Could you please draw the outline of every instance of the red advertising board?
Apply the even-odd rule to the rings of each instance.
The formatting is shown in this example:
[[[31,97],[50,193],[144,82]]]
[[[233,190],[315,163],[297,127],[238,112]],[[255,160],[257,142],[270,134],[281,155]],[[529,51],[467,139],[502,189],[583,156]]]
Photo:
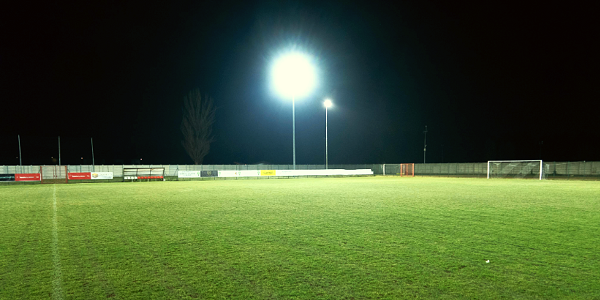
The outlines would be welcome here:
[[[31,173],[29,174],[15,174],[15,181],[40,181],[41,179],[40,174],[38,173]]]
[[[87,180],[91,179],[91,172],[83,172],[81,173],[68,173],[68,179],[71,180]]]

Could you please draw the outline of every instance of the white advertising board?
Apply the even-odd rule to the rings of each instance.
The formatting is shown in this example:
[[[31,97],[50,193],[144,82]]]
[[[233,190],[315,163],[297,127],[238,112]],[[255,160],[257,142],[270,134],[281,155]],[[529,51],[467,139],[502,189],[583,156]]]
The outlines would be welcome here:
[[[201,176],[201,171],[178,171],[178,178],[200,178]]]
[[[113,179],[113,172],[91,172],[91,178],[92,180],[101,179]]]
[[[260,170],[239,170],[235,171],[218,171],[218,177],[248,177],[261,176]]]
[[[342,169],[328,169],[324,170],[323,169],[319,170],[275,170],[275,176],[316,176],[347,175],[373,175],[373,171],[370,169],[346,170]],[[234,170],[230,171],[226,171],[218,171],[218,177],[250,177],[261,176],[261,170]]]
[[[373,175],[373,170],[369,169],[347,170],[341,169],[328,169],[324,170],[276,170],[276,176],[320,176],[341,175]]]

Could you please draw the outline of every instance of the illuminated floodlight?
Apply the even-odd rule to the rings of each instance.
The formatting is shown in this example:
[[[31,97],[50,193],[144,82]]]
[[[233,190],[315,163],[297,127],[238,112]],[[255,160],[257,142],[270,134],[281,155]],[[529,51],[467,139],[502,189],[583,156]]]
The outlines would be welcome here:
[[[292,101],[292,131],[293,165],[294,171],[296,168],[295,125],[295,102],[296,98],[301,98],[307,95],[314,89],[317,84],[317,77],[315,68],[308,56],[298,52],[290,52],[276,59],[272,67],[271,74],[273,87],[276,93],[283,97]]]
[[[332,105],[332,101],[330,99],[326,99],[324,102],[324,106],[327,108],[331,107]]]
[[[292,52],[279,57],[274,63],[272,71],[272,81],[276,92],[282,96],[288,99],[300,98],[305,96],[313,90],[317,81],[316,70],[309,57],[301,53],[296,52]]]

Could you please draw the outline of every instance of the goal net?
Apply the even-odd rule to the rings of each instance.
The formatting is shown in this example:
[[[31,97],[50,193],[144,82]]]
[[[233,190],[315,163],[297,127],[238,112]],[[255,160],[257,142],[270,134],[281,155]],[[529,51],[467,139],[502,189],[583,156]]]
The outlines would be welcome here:
[[[68,175],[67,166],[50,165],[52,166],[40,166],[41,180],[41,184],[45,184],[68,183]]]
[[[164,181],[165,168],[123,168],[123,181],[147,180],[147,181],[154,180]]]
[[[544,164],[542,160],[507,160],[505,161],[488,161],[487,166],[487,178],[524,178],[537,179],[541,180],[547,178],[548,164]]]
[[[414,163],[409,163],[405,164],[383,164],[383,175],[393,175],[406,176],[410,176],[414,177]]]

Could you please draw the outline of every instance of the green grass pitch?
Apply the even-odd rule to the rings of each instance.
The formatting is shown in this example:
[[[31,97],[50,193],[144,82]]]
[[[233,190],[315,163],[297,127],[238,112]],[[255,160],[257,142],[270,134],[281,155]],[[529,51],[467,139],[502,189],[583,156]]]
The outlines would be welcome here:
[[[600,299],[600,183],[579,181],[500,180],[438,178],[355,177],[258,180],[235,180],[49,185],[0,186],[0,299],[313,299],[395,299],[399,298],[464,299],[524,298],[529,299]]]

